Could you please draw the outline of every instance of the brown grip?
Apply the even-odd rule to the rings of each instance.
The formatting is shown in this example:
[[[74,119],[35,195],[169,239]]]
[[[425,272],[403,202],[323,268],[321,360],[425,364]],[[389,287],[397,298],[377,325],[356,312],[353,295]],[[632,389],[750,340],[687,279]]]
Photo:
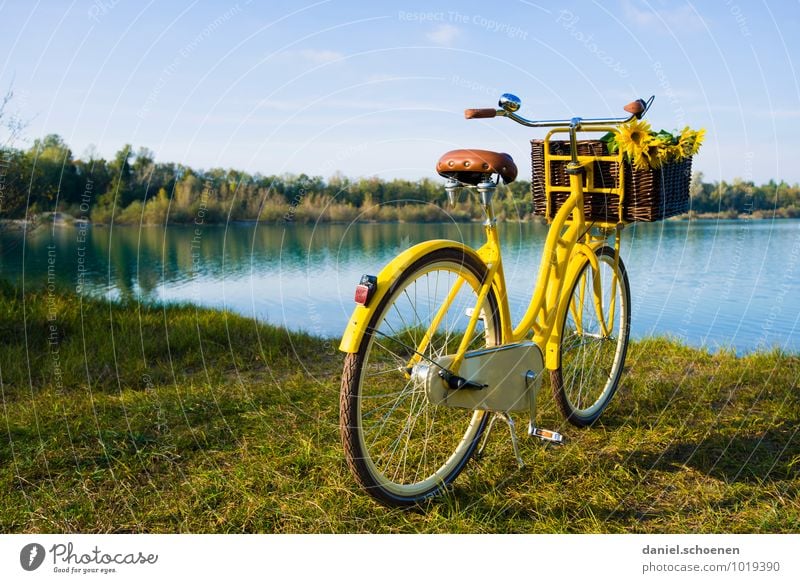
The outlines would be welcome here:
[[[491,118],[496,116],[497,111],[492,108],[480,108],[478,109],[465,109],[464,114],[466,119],[479,118]]]
[[[638,99],[638,100],[631,102],[624,107],[625,111],[634,115],[638,117],[645,111],[646,107],[646,103],[642,99]]]

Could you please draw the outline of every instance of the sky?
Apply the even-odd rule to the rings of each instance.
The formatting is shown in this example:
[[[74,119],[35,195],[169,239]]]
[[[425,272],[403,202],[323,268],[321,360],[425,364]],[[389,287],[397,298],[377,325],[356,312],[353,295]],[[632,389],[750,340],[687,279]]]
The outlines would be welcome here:
[[[637,97],[657,96],[648,118],[655,129],[707,128],[708,138],[694,165],[707,180],[800,181],[800,82],[800,1],[761,2],[730,1],[664,2],[655,0],[565,1],[426,1],[360,2],[339,0],[239,2],[98,0],[66,2],[0,1],[0,90],[14,90],[10,110],[29,122],[24,137],[27,143],[48,133],[60,134],[79,158],[92,147],[108,158],[127,143],[152,149],[157,160],[202,168],[236,168],[267,175],[289,173],[416,178],[435,176],[435,161],[447,150],[464,146],[510,152],[525,178],[530,174],[529,140],[544,134],[504,119],[464,120],[465,107],[494,107],[501,92],[512,92],[522,99],[521,115],[533,119],[620,116],[624,105]]]

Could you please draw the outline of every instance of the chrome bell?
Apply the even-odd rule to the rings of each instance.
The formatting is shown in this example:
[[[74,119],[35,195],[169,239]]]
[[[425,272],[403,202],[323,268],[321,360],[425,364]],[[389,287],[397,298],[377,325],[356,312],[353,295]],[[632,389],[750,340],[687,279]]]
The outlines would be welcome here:
[[[515,112],[520,109],[521,105],[521,100],[516,96],[512,94],[508,93],[503,93],[500,98],[498,104],[501,108],[510,113]]]

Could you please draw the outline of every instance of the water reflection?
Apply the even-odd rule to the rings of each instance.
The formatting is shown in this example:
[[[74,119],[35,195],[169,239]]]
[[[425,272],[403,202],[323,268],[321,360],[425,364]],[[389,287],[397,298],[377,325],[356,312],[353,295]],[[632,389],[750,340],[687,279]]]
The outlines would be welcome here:
[[[249,316],[326,336],[339,336],[351,310],[353,287],[362,273],[374,273],[401,250],[428,239],[448,238],[476,246],[484,241],[481,224],[436,224],[272,225],[248,223],[223,226],[125,227],[86,227],[84,238],[79,227],[40,228],[23,240],[21,232],[0,231],[0,271],[4,278],[32,288],[46,285],[48,250],[55,253],[53,276],[60,287],[76,289],[81,255],[85,266],[85,289],[90,293],[143,300],[191,301],[204,305],[229,308]],[[694,345],[731,346],[743,351],[774,344],[790,350],[800,350],[797,332],[800,304],[800,221],[727,221],[665,222],[626,228],[624,254],[632,286],[633,335],[670,334]],[[523,312],[531,293],[546,232],[544,225],[504,224],[502,233],[512,313],[517,319]]]

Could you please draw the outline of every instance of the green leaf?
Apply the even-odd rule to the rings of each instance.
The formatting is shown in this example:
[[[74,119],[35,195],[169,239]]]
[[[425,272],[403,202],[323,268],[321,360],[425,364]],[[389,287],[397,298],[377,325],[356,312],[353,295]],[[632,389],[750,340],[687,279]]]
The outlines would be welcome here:
[[[666,143],[673,145],[677,144],[678,140],[673,134],[667,131],[662,129],[654,136],[660,139]]]
[[[608,132],[601,137],[599,141],[605,142],[608,150],[609,154],[615,154],[618,150],[618,145],[616,139],[616,134],[613,132]]]

